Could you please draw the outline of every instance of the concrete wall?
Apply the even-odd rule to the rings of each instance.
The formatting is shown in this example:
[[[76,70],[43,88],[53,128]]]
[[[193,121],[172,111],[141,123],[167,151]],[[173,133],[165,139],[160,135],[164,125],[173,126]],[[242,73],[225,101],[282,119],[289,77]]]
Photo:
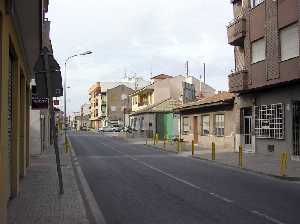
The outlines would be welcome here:
[[[30,90],[30,80],[33,74],[32,70],[33,64],[38,57],[41,44],[40,26],[41,24],[41,11],[39,1],[15,1],[17,8],[13,16],[5,4],[9,2],[2,0],[0,3],[0,93],[0,184],[0,224],[6,224],[7,203],[10,197],[14,197],[18,195],[20,190],[20,178],[26,176],[26,170],[30,165],[29,128],[29,101],[31,93]],[[9,109],[8,107],[9,97],[8,93],[9,67],[10,53],[13,59],[13,69],[12,74],[13,78],[12,97],[12,112],[13,116],[12,123],[12,136],[11,153],[9,153],[9,146],[8,129],[9,125],[8,116]],[[25,7],[17,7],[24,3]],[[25,30],[27,35],[22,35]]]
[[[137,131],[136,135],[137,134],[144,137],[145,136],[151,137],[156,130],[156,117],[154,113],[146,113],[148,114],[143,114],[132,116],[130,117],[131,121],[131,122],[135,119],[136,119],[136,123],[135,130]],[[143,119],[143,127],[142,129],[140,128],[141,122]],[[152,123],[152,126],[148,124]],[[133,126],[130,127],[134,128]]]
[[[255,99],[255,105],[272,104],[283,103],[285,108],[284,127],[285,128],[284,133],[284,140],[270,139],[262,139],[256,137],[255,144],[256,152],[263,154],[273,155],[279,158],[279,155],[283,152],[289,151],[290,155],[292,155],[293,143],[293,132],[292,127],[293,121],[292,101],[300,101],[300,84],[295,84],[293,85],[291,84],[285,87],[280,87],[260,92],[258,92],[254,95]],[[275,145],[275,152],[269,152],[268,150],[268,145]]]

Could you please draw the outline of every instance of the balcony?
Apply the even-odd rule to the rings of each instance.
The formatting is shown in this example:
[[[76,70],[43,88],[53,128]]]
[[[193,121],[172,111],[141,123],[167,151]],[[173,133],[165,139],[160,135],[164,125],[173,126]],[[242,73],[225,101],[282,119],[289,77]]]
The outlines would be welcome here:
[[[248,89],[249,78],[248,75],[248,70],[246,69],[241,69],[243,70],[236,71],[229,75],[229,91],[232,92],[238,92],[243,91]]]
[[[246,20],[242,17],[241,17],[234,19],[227,27],[228,42],[230,45],[237,46],[243,46],[244,44],[244,40],[246,33]]]

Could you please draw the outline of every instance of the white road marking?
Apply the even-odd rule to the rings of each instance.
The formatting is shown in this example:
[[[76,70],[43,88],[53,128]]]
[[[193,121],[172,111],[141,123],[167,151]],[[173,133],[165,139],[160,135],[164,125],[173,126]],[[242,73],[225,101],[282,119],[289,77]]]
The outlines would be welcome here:
[[[132,156],[121,151],[117,149],[113,146],[102,142],[102,144],[110,148],[114,151],[119,153],[143,165],[148,168],[153,170],[168,177],[193,188],[208,194],[213,197],[227,203],[230,203],[235,204],[235,202],[225,197],[213,192],[210,192],[206,189],[192,183],[180,178],[175,176],[160,169],[140,160],[135,156]],[[260,217],[265,219],[266,220],[275,224],[287,224],[277,219],[260,212],[255,210],[249,210],[245,208],[245,210]]]
[[[254,214],[255,214],[264,218],[267,220],[269,220],[271,222],[278,224],[286,224],[276,219],[265,214],[255,210],[250,211]]]

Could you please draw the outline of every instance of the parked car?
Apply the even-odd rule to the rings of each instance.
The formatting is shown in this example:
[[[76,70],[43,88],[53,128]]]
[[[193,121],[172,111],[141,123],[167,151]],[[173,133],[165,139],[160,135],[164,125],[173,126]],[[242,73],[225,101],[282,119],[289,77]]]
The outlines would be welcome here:
[[[100,132],[114,132],[114,127],[112,126],[105,126],[107,127],[100,128]]]
[[[120,132],[122,129],[122,127],[118,125],[113,125],[113,131],[118,132]]]

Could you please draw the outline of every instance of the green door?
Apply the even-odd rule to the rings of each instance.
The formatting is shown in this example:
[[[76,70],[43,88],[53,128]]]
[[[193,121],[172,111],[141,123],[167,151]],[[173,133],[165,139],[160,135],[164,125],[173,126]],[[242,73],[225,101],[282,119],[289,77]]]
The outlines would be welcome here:
[[[169,139],[173,137],[174,134],[173,129],[173,114],[171,113],[166,113],[164,114],[156,114],[156,132],[159,136],[159,139],[162,140],[165,136]]]

